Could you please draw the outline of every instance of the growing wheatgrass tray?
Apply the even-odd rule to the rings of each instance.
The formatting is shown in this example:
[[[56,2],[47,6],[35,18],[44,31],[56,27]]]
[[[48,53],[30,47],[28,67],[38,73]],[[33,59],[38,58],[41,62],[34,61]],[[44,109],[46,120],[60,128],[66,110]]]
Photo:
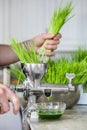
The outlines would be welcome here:
[[[22,63],[44,63],[48,62],[49,58],[50,57],[48,57],[44,54],[48,51],[49,51],[51,50],[46,50],[45,47],[45,45],[47,41],[44,42],[38,53],[37,52],[35,49],[35,40],[32,46],[29,42],[29,44],[26,44],[20,45],[15,39],[11,39],[11,47],[17,55]],[[73,8],[72,6],[72,2],[70,2],[66,4],[65,7],[63,7],[61,6],[54,10],[53,15],[50,21],[50,23],[48,29],[48,33],[51,34],[56,34],[54,35],[58,34],[63,25],[74,16],[72,13]]]
[[[68,58],[60,57],[60,58],[58,61],[57,59],[51,60],[48,61],[48,70],[44,77],[43,78],[43,82],[45,83],[60,84],[68,84],[68,81],[65,75],[67,74],[65,73],[75,73],[76,76],[75,77],[72,82],[74,84],[81,84],[85,85],[87,84],[87,49],[83,48],[78,48],[78,50],[74,53],[70,55],[70,59]],[[22,71],[22,69],[15,68],[11,67],[11,71],[14,76],[15,74],[15,76],[19,81],[19,83],[22,83],[26,78]],[[87,90],[87,85],[86,87],[86,89],[84,85],[85,90]]]

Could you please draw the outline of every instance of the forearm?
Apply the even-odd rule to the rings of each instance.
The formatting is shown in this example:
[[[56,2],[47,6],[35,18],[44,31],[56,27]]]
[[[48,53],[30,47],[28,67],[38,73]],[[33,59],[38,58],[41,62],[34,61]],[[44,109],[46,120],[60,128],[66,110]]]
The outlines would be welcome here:
[[[3,66],[11,64],[16,62],[19,61],[18,57],[16,55],[9,45],[0,45],[0,66]]]
[[[47,42],[45,46],[46,49],[49,50],[53,50],[50,52],[45,54],[48,56],[53,56],[54,54],[53,49],[54,51],[57,47],[57,44],[59,44],[59,40],[61,37],[61,35],[59,34],[55,36],[54,34],[40,34],[42,35],[37,35],[37,36],[31,39],[20,43],[21,44],[26,44],[24,46],[26,49],[27,45],[26,47],[27,43],[29,45],[30,44],[35,45],[35,48],[38,53],[41,48],[44,42],[47,40]],[[11,48],[9,45],[0,45],[0,66],[8,65],[16,62],[20,60],[19,59],[15,53]]]
[[[19,59],[15,53],[9,45],[0,45],[0,66],[3,66],[15,63],[19,61]],[[33,39],[29,40],[27,40],[23,42],[19,43],[22,44],[32,44],[33,43]]]

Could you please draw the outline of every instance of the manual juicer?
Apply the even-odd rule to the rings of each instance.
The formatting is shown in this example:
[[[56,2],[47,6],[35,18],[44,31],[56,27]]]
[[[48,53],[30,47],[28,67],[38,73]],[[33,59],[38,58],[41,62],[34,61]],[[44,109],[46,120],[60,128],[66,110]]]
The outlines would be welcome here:
[[[32,64],[26,63],[27,64],[22,64],[23,73],[25,74],[26,78],[26,80],[22,83],[24,84],[19,85],[17,89],[17,91],[22,91],[24,93],[24,97],[27,101],[27,106],[22,112],[22,117],[23,115],[22,120],[23,130],[27,130],[26,129],[27,116],[30,117],[32,111],[35,111],[36,109],[35,102],[36,104],[36,97],[41,94],[45,94],[43,95],[47,97],[52,96],[52,94],[57,92],[58,93],[68,93],[70,91],[74,91],[75,89],[75,88],[71,83],[72,80],[75,76],[75,74],[71,74],[67,73],[66,76],[69,80],[69,84],[67,85],[59,85],[59,87],[55,85],[55,87],[52,87],[50,83],[50,85],[48,88],[46,85],[41,83],[41,80],[46,72],[47,72],[47,64],[42,63],[40,64],[41,63],[36,64]]]

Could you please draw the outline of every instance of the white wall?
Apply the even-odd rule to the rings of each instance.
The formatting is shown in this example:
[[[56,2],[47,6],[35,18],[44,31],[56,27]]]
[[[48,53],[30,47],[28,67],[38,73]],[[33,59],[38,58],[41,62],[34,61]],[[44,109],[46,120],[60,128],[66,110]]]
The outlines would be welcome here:
[[[18,40],[25,40],[30,38],[40,33],[46,32],[52,15],[54,8],[58,7],[61,2],[61,1],[64,1],[61,3],[65,5],[66,1],[70,1],[71,0],[67,0],[65,1],[63,0],[0,0],[0,43],[7,43],[9,38],[14,37]],[[75,16],[67,23],[63,27],[60,31],[63,37],[62,36],[61,44],[60,44],[58,49],[61,50],[73,50],[77,48],[78,46],[82,45],[86,46],[87,42],[87,35],[86,37],[87,31],[86,27],[87,19],[87,11],[86,7],[87,3],[87,0],[76,0],[78,1],[72,0],[73,2],[74,8],[75,6],[73,13],[74,11]]]

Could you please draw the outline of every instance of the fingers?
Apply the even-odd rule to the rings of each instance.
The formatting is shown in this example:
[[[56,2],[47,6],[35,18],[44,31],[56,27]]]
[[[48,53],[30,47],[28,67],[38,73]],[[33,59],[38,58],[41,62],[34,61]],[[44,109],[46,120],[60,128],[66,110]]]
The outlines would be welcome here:
[[[47,36],[51,37],[52,35],[53,39],[50,39],[46,40],[46,43],[45,48],[47,49],[54,50],[58,47],[57,46],[60,42],[60,38],[62,37],[61,34],[56,35],[50,34],[51,35],[47,34]],[[45,33],[44,35],[46,35]]]
[[[47,40],[46,44],[47,42],[47,45],[56,45],[60,43],[60,40]]]
[[[54,56],[55,54],[56,53],[52,51],[50,52],[46,52],[46,55],[49,56]]]
[[[51,56],[55,55],[54,49],[55,51],[57,48],[57,46],[60,42],[60,38],[62,37],[61,34],[57,34],[59,35],[54,35],[52,39],[50,39],[46,40],[46,44],[45,47],[47,50],[51,50],[52,51],[47,51],[46,54],[47,56]],[[52,35],[51,34],[51,36],[52,36]]]
[[[62,39],[62,35],[60,33],[56,35],[55,35],[53,39],[56,40],[60,39],[61,37]]]
[[[20,108],[20,102],[19,97],[17,97],[15,93],[14,93],[8,88],[6,88],[7,93],[7,97],[9,101],[13,104],[13,113],[16,114],[17,114]]]
[[[5,95],[6,94],[4,89],[0,88],[0,103],[1,109],[0,114],[2,114],[8,112],[10,109],[10,107],[7,99]]]
[[[52,34],[41,34],[37,36],[36,39],[36,49],[38,53],[39,51],[39,50],[43,48],[44,45],[45,49],[50,50],[50,53],[49,51],[45,53],[47,56],[52,56],[56,53],[52,52],[57,49],[57,46],[60,42],[60,38],[63,36],[60,34],[56,34],[58,35]],[[46,44],[45,45],[45,43],[46,43]]]
[[[9,111],[10,109],[9,100],[13,105],[13,110],[14,114],[18,114],[16,113],[18,112],[20,107],[20,103],[19,98],[15,95],[16,94],[12,92],[9,88],[4,85],[0,84],[0,99],[1,109],[1,113],[5,113]]]
[[[57,49],[57,45],[61,42],[58,40],[54,40],[56,41],[52,40],[47,40],[47,44],[45,46],[46,49],[53,51]]]
[[[57,49],[57,45],[52,45],[48,44],[44,47],[48,50],[49,50],[53,51]]]
[[[14,96],[11,101],[12,101],[13,105],[13,110],[14,114],[17,114],[20,108],[20,103],[19,98],[14,95]]]
[[[42,36],[44,40],[51,39],[55,37],[55,34],[40,34],[42,35],[41,38]]]
[[[57,40],[61,38],[62,36],[60,33],[56,35],[54,34],[42,34],[44,39],[44,40],[51,39]]]

